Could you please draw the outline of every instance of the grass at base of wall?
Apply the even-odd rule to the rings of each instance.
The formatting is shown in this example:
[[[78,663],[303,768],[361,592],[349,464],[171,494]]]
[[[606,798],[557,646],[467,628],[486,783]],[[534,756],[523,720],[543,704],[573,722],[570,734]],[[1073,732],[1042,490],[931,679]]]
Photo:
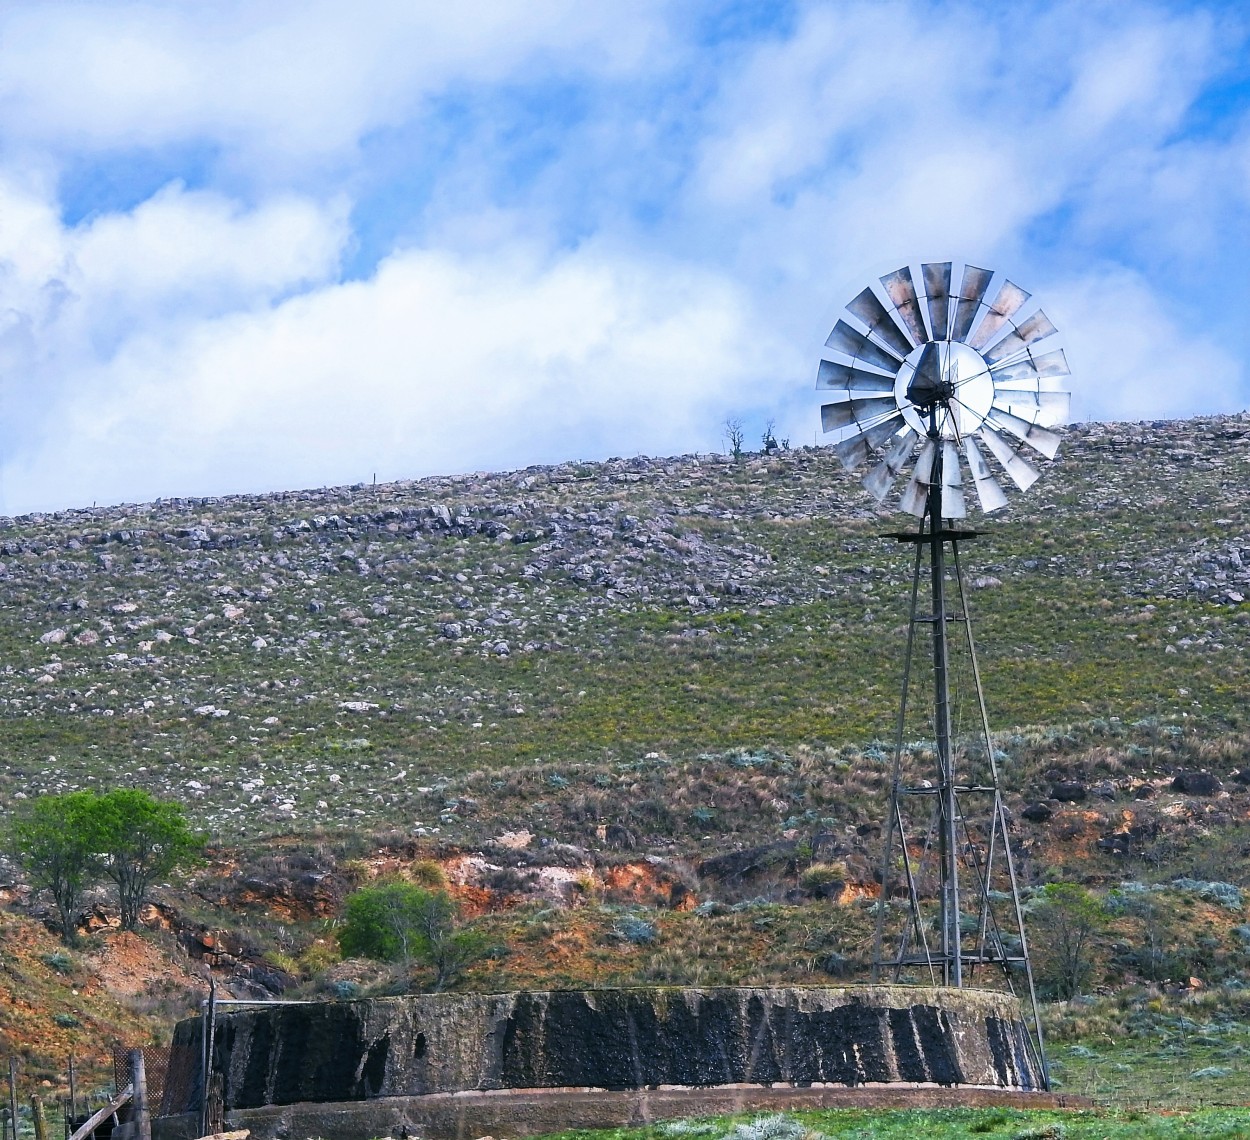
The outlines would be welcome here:
[[[820,1140],[824,1137],[872,1140],[953,1140],[982,1135],[1010,1140],[1177,1140],[1196,1137],[1205,1140],[1237,1140],[1250,1134],[1250,1107],[1202,1109],[1164,1114],[1138,1110],[1097,1110],[1069,1111],[983,1108],[975,1109],[901,1110],[840,1109],[800,1113],[669,1121],[643,1128],[558,1133],[558,1140]]]

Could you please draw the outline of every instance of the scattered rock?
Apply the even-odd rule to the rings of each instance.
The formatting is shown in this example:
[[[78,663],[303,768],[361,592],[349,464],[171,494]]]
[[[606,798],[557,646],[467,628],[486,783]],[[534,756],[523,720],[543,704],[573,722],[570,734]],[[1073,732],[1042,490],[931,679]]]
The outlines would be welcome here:
[[[1192,796],[1208,796],[1218,794],[1223,788],[1222,782],[1213,774],[1207,771],[1183,771],[1176,774],[1172,782],[1173,790]]]
[[[1088,793],[1085,784],[1079,781],[1067,780],[1056,782],[1051,790],[1050,798],[1063,803],[1074,803],[1083,802],[1087,797]]]

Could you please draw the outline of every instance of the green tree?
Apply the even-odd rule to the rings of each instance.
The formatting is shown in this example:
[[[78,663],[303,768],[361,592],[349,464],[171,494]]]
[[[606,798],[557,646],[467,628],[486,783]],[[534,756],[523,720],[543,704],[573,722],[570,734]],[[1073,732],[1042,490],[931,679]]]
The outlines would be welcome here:
[[[1042,889],[1040,901],[1031,908],[1029,925],[1032,954],[1040,987],[1060,1000],[1071,999],[1088,988],[1096,968],[1100,951],[1098,940],[1108,927],[1108,916],[1102,902],[1079,884],[1062,882],[1049,884]]]
[[[16,860],[25,871],[35,889],[48,891],[58,910],[62,939],[68,946],[77,943],[77,921],[85,888],[94,882],[92,860],[94,824],[93,810],[98,799],[94,792],[74,792],[58,795],[42,795],[30,803],[10,825],[9,845]]]
[[[455,902],[444,892],[397,880],[358,889],[347,897],[343,924],[339,931],[340,948],[346,956],[366,957],[408,965],[414,961],[432,966],[435,971],[434,989],[439,990],[451,982],[470,964],[486,953],[486,939],[478,932],[457,927]]]
[[[181,804],[158,800],[138,789],[119,789],[99,796],[92,808],[91,844],[93,853],[92,864],[101,875],[111,880],[117,889],[122,929],[131,930],[137,925],[140,910],[152,885],[176,871],[197,864],[202,858],[205,839],[191,829]]]

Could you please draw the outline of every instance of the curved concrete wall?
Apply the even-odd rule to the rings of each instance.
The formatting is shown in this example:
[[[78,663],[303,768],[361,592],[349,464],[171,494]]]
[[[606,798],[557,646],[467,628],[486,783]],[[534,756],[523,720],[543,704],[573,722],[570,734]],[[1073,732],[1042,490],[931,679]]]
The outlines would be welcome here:
[[[844,1085],[899,1081],[1037,1090],[1043,1084],[1031,1058],[1018,1004],[1010,995],[985,991],[900,987],[662,988],[476,995],[433,995],[276,1007],[219,1015],[213,1069],[223,1074],[226,1109],[495,1089],[581,1088],[626,1089],[737,1084]],[[191,1053],[198,1051],[199,1018],[179,1023],[174,1042]]]

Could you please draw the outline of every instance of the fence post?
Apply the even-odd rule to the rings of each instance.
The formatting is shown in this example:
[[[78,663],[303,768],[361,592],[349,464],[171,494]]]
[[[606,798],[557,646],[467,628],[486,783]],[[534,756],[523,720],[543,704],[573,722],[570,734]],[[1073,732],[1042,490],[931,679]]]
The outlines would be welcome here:
[[[76,1072],[73,1054],[70,1054],[68,1061],[68,1071],[70,1102],[71,1120],[75,1120],[78,1113],[76,1091]]]
[[[35,1140],[47,1140],[45,1115],[43,1102],[38,1095],[32,1094],[31,1099],[32,1120],[35,1134]]]
[[[147,1101],[145,1066],[142,1048],[130,1050],[130,1062],[133,1112],[136,1125],[136,1140],[151,1140],[151,1124]]]
[[[213,1061],[215,1048],[216,992],[215,978],[210,969],[209,978],[210,986],[207,1013],[206,1065],[202,1073],[202,1097],[203,1135],[208,1135],[213,1116],[212,1087],[211,1075],[213,1071]]]
[[[9,1104],[12,1135],[12,1140],[18,1140],[17,1089],[17,1061],[15,1057],[9,1057]]]

